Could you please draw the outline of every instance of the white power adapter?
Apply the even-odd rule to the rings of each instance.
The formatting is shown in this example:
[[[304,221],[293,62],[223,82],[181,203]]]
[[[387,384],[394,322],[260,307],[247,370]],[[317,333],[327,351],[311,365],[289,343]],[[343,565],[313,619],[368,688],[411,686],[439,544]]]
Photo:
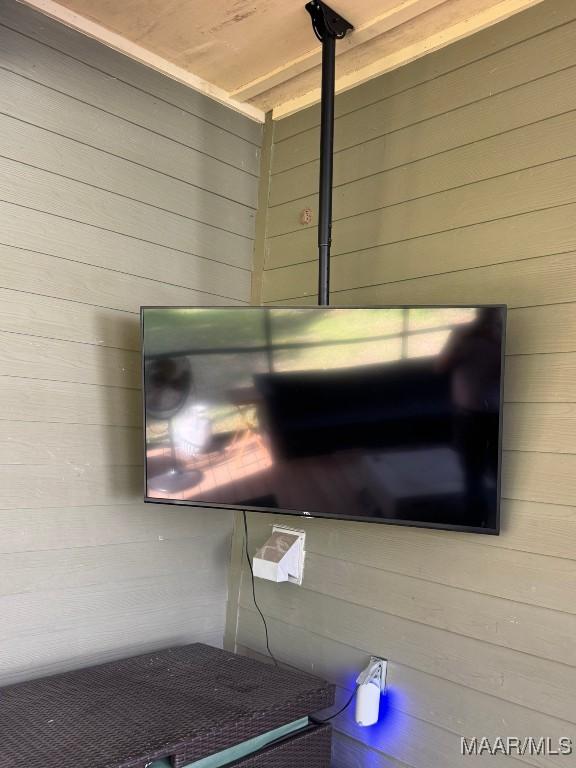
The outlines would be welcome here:
[[[386,689],[387,660],[379,657],[371,657],[370,663],[359,675],[356,682],[358,686],[356,696],[356,704],[355,717],[357,724],[364,727],[374,725],[378,720],[381,694]]]

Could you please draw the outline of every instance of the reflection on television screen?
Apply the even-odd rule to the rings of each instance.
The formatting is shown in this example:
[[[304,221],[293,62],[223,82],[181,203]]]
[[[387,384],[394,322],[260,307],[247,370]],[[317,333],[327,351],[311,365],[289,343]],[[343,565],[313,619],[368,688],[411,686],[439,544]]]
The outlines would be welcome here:
[[[280,511],[291,513],[438,527],[453,527],[489,533],[498,532],[501,388],[505,308],[498,306],[481,307],[329,308],[147,308],[143,310],[147,500]]]

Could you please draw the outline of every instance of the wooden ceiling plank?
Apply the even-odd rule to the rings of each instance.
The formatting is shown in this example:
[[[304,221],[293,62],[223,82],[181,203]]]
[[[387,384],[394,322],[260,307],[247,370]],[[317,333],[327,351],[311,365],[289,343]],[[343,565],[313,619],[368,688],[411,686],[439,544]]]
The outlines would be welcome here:
[[[192,0],[124,0],[120,3],[115,0],[57,0],[60,4],[140,45],[173,63],[230,92],[255,79],[265,76],[281,64],[313,52],[317,47],[317,41],[311,32],[309,15],[304,10],[304,0]],[[346,11],[345,5],[353,9],[356,26],[362,26],[391,9],[416,0],[332,0],[339,11]]]
[[[403,0],[396,5],[354,29],[353,34],[347,36],[340,45],[345,46],[346,50],[365,44],[389,30],[417,17],[425,12],[446,2],[446,0]],[[296,76],[321,64],[321,46],[317,45],[314,50],[305,53],[251,81],[231,91],[232,96],[240,100],[248,100]],[[310,27],[310,35],[314,34]]]
[[[362,51],[368,46],[359,46],[339,56],[347,55],[350,59],[346,73],[336,78],[336,93],[348,90],[393,69],[403,66],[423,56],[482,30],[543,1],[544,0],[501,0],[477,13],[472,12],[477,0],[465,0],[470,12],[429,37],[423,28],[421,37],[410,45],[399,48],[389,55],[380,57],[368,64],[354,69],[354,55],[360,57]],[[299,87],[295,77],[289,89],[285,89],[283,98],[277,98],[273,89],[263,98],[255,98],[250,102],[265,111],[272,108],[274,119],[281,119],[320,101],[320,86],[290,98],[290,91],[297,94]],[[320,74],[318,69],[317,81],[320,85]],[[375,39],[371,45],[377,44]]]
[[[267,111],[274,110],[274,119],[280,119],[320,101],[320,69],[321,49],[314,37],[302,1],[287,3],[283,0],[196,0],[192,4],[187,0],[127,0],[119,4],[111,0],[18,0],[66,25],[261,123]],[[335,9],[356,24],[355,32],[338,45],[337,92],[345,91],[499,22],[543,0],[332,0]]]
[[[152,52],[146,48],[69,9],[53,0],[19,0],[19,1],[52,18],[140,62],[241,113],[263,124],[266,114],[256,106],[232,98],[228,92],[216,85],[203,79],[183,68]]]

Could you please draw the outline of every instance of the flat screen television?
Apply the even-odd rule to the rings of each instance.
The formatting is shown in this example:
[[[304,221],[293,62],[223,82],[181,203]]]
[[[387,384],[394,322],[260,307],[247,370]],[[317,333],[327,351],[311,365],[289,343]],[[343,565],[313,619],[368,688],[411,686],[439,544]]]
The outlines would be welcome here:
[[[228,508],[498,534],[499,516],[503,362],[506,308],[500,305],[483,306],[329,307],[144,307],[142,313],[145,443],[145,501],[215,508]]]

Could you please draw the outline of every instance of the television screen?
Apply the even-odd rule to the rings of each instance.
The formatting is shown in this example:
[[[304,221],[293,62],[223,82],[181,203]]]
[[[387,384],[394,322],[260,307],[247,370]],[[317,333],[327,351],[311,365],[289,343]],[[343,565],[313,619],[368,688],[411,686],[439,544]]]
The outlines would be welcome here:
[[[189,308],[143,307],[142,311],[147,501],[210,507],[220,507],[492,533],[499,532],[499,484],[505,306],[332,308],[195,307]]]

